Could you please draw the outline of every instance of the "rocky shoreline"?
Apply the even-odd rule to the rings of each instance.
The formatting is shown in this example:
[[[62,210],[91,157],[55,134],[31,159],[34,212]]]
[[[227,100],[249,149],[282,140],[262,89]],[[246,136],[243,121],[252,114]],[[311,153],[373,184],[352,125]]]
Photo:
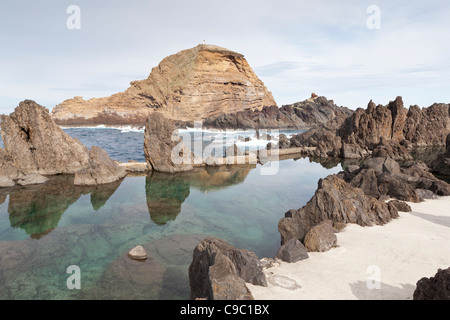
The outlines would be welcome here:
[[[360,159],[359,164],[345,166],[344,171],[320,180],[315,194],[303,208],[289,210],[279,222],[280,248],[275,258],[256,259],[254,253],[241,249],[233,248],[222,240],[210,238],[203,240],[194,250],[193,261],[189,270],[193,299],[254,299],[246,284],[267,286],[267,281],[262,268],[272,266],[280,261],[291,263],[307,259],[310,252],[325,252],[340,245],[335,234],[350,224],[367,227],[384,225],[399,218],[399,211],[409,208],[405,202],[416,203],[439,196],[450,196],[450,185],[434,176],[433,172],[447,174],[450,161],[449,105],[436,104],[419,112],[412,106],[408,112],[403,106],[402,99],[398,98],[386,106],[375,106],[372,101],[366,109],[359,109],[349,115],[341,114],[332,116],[327,122],[318,124],[312,129],[291,138],[281,137],[278,146],[269,143],[267,148],[257,153],[239,154],[235,147],[230,149],[231,157],[197,159],[184,144],[178,134],[177,123],[158,112],[153,112],[147,117],[144,135],[144,149],[146,163],[118,163],[112,160],[104,150],[94,146],[89,150],[77,140],[66,134],[51,118],[47,109],[30,100],[22,101],[12,114],[1,118],[1,132],[5,148],[0,150],[0,181],[5,188],[16,185],[45,183],[48,175],[74,175],[74,185],[92,186],[116,182],[133,172],[145,173],[151,171],[172,173],[191,171],[198,166],[219,166],[239,163],[240,156],[247,163],[266,163],[273,154],[277,160],[282,156],[314,156],[326,159]],[[446,144],[446,151],[433,161],[430,167],[420,161],[413,161],[410,153],[413,146],[434,146]],[[321,97],[314,97],[308,103],[326,103]],[[260,118],[256,123],[269,125]],[[188,162],[178,161],[188,157]],[[422,127],[430,129],[424,133]],[[416,296],[429,296],[429,293]],[[263,159],[263,153],[269,158]]]

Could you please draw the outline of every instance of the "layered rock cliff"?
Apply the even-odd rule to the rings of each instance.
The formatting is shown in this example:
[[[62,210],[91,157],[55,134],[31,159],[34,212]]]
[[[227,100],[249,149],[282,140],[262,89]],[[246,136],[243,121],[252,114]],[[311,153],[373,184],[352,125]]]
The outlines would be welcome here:
[[[81,97],[76,97],[65,101],[54,108],[52,112],[52,117],[56,123],[68,125],[83,124],[135,124],[144,125],[148,115],[154,111],[158,111],[168,118],[175,120],[191,121],[216,116],[222,113],[232,113],[244,110],[253,110],[268,106],[276,105],[272,95],[253,71],[243,55],[223,48],[211,45],[199,45],[191,49],[185,50],[165,58],[157,67],[153,68],[148,78],[140,81],[133,81],[127,90],[108,97],[85,100]]]

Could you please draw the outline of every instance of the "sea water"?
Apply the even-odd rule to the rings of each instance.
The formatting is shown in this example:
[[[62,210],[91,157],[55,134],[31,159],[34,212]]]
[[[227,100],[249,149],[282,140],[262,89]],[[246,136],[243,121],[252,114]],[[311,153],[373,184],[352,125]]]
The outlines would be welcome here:
[[[194,248],[204,238],[210,236],[223,239],[236,247],[254,251],[258,257],[273,257],[280,245],[280,235],[277,229],[278,220],[290,209],[297,209],[306,204],[315,192],[318,180],[341,170],[340,163],[322,165],[305,158],[282,160],[275,175],[262,175],[262,165],[220,167],[195,170],[189,173],[175,174],[152,173],[146,176],[128,177],[116,183],[93,187],[73,187],[73,176],[53,176],[46,184],[31,186],[0,189],[0,299],[188,299],[190,294],[188,270]],[[108,151],[112,158],[121,161],[135,160],[143,162],[143,130],[97,127],[93,128],[65,128],[64,130],[88,146],[97,145]],[[143,245],[149,257],[143,262],[130,259],[126,253],[136,245]],[[79,268],[80,289],[70,289],[71,265]],[[233,132],[238,143],[240,135],[255,136],[252,132]],[[254,147],[260,142],[253,141]]]

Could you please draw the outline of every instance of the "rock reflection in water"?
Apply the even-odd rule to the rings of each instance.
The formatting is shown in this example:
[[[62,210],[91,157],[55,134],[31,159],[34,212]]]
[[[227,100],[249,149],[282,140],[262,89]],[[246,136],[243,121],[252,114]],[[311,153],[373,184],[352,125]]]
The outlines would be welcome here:
[[[190,188],[193,187],[204,192],[218,190],[243,182],[250,171],[254,166],[245,165],[241,166],[231,166],[196,168],[190,172],[171,174],[152,172],[147,176],[145,185],[148,210],[152,221],[159,225],[163,225],[172,220],[175,220],[181,209],[182,204],[190,194]]]
[[[64,212],[84,194],[91,194],[91,203],[94,210],[100,209],[112,195],[120,185],[121,181],[100,186],[74,186],[73,181],[74,177],[70,175],[53,176],[47,183],[36,185],[32,185],[2,190],[2,198],[9,194],[8,210],[10,223],[11,227],[23,229],[32,239],[39,239],[41,238],[56,228]]]

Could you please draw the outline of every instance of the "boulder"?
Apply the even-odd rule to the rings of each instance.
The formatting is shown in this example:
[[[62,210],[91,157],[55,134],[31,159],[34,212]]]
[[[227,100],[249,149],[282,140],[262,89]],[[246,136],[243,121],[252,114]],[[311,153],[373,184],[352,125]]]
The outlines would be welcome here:
[[[290,263],[294,263],[298,261],[306,259],[309,257],[306,249],[302,243],[297,239],[292,238],[281,246],[276,255],[276,259],[277,257],[283,261]]]
[[[5,149],[17,169],[24,174],[35,173],[46,175],[73,173],[87,166],[88,162],[88,149],[77,139],[73,138],[63,131],[51,118],[47,109],[30,100],[25,100],[19,104],[15,111],[8,116],[6,115],[1,115],[1,134]]]
[[[397,210],[403,212],[411,212],[412,210],[410,206],[406,203],[402,201],[396,200],[392,200],[388,203],[394,205]]]
[[[387,173],[392,175],[395,174],[399,174],[400,172],[400,167],[399,163],[394,160],[393,159],[388,157],[384,158],[380,157],[370,157],[370,158],[364,161],[362,165],[363,170],[364,169],[372,169],[376,171],[378,173]]]
[[[242,249],[235,248],[223,240],[215,238],[206,238],[199,243],[194,250],[192,262],[189,267],[189,276],[192,299],[203,298],[210,300],[227,299],[227,300],[238,299],[253,299],[250,292],[244,283],[247,282],[257,285],[267,286],[267,282],[263,272],[261,263],[253,252]]]
[[[304,240],[305,246],[308,252],[323,252],[327,251],[332,248],[337,246],[337,237],[334,230],[332,226],[332,221],[328,220],[320,223],[311,228],[306,235]]]
[[[41,175],[35,173],[31,173],[26,175],[17,181],[17,184],[22,186],[36,184],[41,184],[46,182],[49,180],[48,178]]]
[[[92,146],[89,153],[88,167],[80,170],[75,173],[75,177],[74,182],[75,185],[94,185],[105,184],[115,182],[121,179],[126,176],[127,172],[110,158],[106,151],[96,146]]]
[[[450,300],[450,268],[445,269],[439,269],[434,277],[428,278],[424,277],[417,282],[416,288],[413,295],[413,300]]]
[[[192,164],[194,159],[191,151],[185,145],[182,141],[177,128],[172,120],[166,119],[161,113],[155,112],[148,117],[145,128],[144,137],[144,150],[146,161],[149,167],[156,171],[172,173],[177,172],[189,171],[193,169],[193,165]]]

